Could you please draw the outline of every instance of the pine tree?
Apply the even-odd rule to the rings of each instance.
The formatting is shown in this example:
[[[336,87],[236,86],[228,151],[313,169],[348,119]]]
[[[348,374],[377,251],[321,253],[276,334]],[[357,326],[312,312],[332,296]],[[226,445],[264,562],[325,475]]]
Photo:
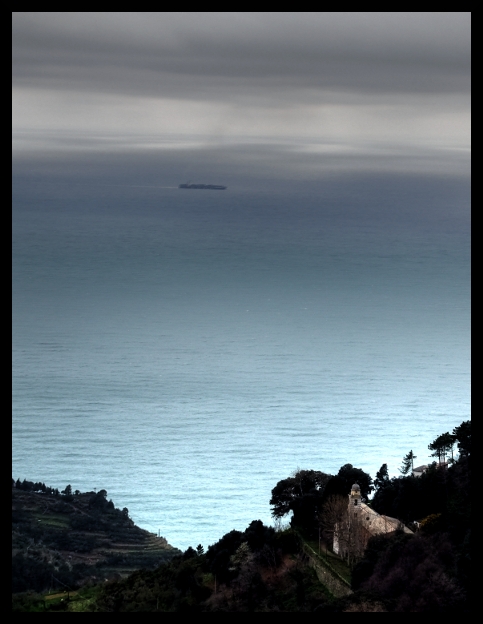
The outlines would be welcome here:
[[[455,441],[455,436],[450,434],[449,432],[446,432],[437,437],[429,446],[428,444],[428,449],[432,451],[431,457],[437,457],[440,464],[443,459],[443,463],[446,459],[446,455],[450,450],[452,451]]]
[[[408,454],[403,458],[403,462],[402,466],[399,470],[403,475],[407,475],[409,471],[414,469],[413,462],[418,457],[414,455],[412,450],[410,450]]]

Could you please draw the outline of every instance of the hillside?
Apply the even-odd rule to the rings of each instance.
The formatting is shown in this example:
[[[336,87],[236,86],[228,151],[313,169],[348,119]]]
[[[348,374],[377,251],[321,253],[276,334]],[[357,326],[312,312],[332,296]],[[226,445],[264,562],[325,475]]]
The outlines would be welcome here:
[[[140,568],[153,568],[167,561],[180,552],[168,544],[166,540],[136,526],[129,517],[128,510],[116,509],[112,501],[107,501],[107,491],[79,493],[72,493],[69,485],[63,494],[44,485],[12,480],[12,592],[31,590],[41,592],[53,589],[75,588],[87,583],[94,583],[108,579],[121,578]]]
[[[373,481],[369,474],[347,463],[334,476],[315,470],[298,470],[273,488],[270,503],[277,528],[266,526],[259,520],[252,521],[244,532],[232,530],[205,551],[201,545],[181,553],[153,535],[135,526],[126,509],[117,510],[105,491],[72,494],[70,485],[61,493],[42,484],[13,482],[13,592],[70,589],[67,595],[14,594],[13,611],[37,611],[48,610],[114,612],[240,611],[399,612],[428,612],[460,615],[471,612],[471,424],[468,420],[452,431],[439,435],[428,447],[439,460],[428,466],[419,477],[409,471],[411,452],[404,458],[402,476],[390,478],[384,463]],[[399,520],[397,527],[365,533],[358,514],[353,513],[352,498],[376,491],[366,508]],[[335,531],[347,537],[343,551],[333,551]],[[281,519],[291,514],[290,526],[281,524]],[[413,531],[404,530],[403,522],[410,522]],[[457,444],[458,457],[452,453]]]

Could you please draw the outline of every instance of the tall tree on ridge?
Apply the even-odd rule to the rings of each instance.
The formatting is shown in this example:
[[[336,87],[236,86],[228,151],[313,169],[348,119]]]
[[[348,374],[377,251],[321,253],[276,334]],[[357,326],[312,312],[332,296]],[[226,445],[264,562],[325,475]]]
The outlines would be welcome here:
[[[414,469],[414,459],[418,458],[414,454],[412,450],[410,450],[408,454],[404,456],[403,461],[402,467],[398,470],[404,475],[407,475],[409,471]]]
[[[447,453],[453,449],[455,438],[453,435],[448,432],[446,432],[437,437],[429,446],[428,444],[428,449],[432,451],[431,457],[437,457],[440,465],[442,461],[445,462]]]
[[[388,468],[386,463],[384,463],[376,474],[374,481],[374,485],[376,490],[378,490],[390,484],[390,481],[388,472]]]

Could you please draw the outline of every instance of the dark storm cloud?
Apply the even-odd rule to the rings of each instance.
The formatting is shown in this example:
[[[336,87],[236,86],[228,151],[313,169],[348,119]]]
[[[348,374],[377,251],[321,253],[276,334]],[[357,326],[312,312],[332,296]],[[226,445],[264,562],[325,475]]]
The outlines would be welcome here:
[[[304,96],[309,102],[315,91],[326,91],[457,92],[469,89],[470,13],[350,13],[13,13],[13,73],[14,85],[121,93],[138,96],[212,99],[258,96],[280,92],[287,98]]]
[[[280,169],[303,167],[304,176],[330,169],[366,169],[467,171],[469,159],[469,71],[470,13],[70,13],[13,13],[13,110],[14,154],[32,153],[43,159],[48,149],[57,153],[174,150],[201,152],[214,149],[232,150],[238,167],[242,161],[271,167],[275,161]],[[280,158],[266,157],[262,154],[278,154]]]

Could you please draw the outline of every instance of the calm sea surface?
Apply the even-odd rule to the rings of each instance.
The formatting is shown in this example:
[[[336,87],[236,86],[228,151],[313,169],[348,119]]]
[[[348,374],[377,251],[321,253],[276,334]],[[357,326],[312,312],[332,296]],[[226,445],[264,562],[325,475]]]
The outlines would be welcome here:
[[[290,191],[249,190],[241,184],[222,192],[188,191],[153,186],[85,183],[14,177],[13,244],[13,476],[81,490],[105,488],[117,507],[127,507],[136,524],[165,536],[174,547],[208,546],[232,528],[243,530],[253,518],[270,523],[270,489],[298,467],[334,473],[347,462],[374,474],[384,461],[394,477],[405,453],[412,448],[421,464],[428,461],[427,445],[437,436],[469,418],[470,357],[468,193],[465,184],[428,180],[342,181]]]

